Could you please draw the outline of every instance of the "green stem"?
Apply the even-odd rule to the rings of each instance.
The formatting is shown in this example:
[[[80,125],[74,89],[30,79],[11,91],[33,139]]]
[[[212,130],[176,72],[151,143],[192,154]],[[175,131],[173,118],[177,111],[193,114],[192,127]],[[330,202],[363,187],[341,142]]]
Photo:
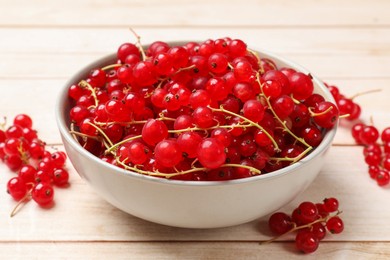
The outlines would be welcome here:
[[[210,170],[207,168],[203,167],[197,168],[199,167],[194,167],[188,170],[175,172],[176,173],[165,173],[156,171],[154,172],[142,170],[136,167],[132,166],[130,166],[121,161],[117,157],[116,161],[127,170],[129,170],[145,175],[160,177],[164,177],[168,179],[173,177],[175,176],[187,174],[194,172],[205,171]],[[261,174],[261,171],[253,167],[244,165],[236,164],[224,164],[219,167],[219,168],[230,167],[245,168],[257,174]]]
[[[111,146],[113,146],[113,144],[109,137],[105,134],[103,130],[94,124],[90,122],[88,122],[88,124],[94,127],[104,138],[110,145]]]
[[[300,160],[301,159],[308,153],[312,150],[312,147],[309,147],[306,149],[301,153],[297,156],[292,158],[286,157],[282,158],[274,157],[270,157],[270,160],[281,161],[289,161],[293,163],[294,163]]]
[[[142,135],[136,135],[138,136],[134,136],[123,140],[115,144],[110,143],[112,144],[110,146],[106,151],[106,153],[110,153],[118,147],[123,144],[131,141],[137,139],[142,138]]]
[[[263,131],[272,142],[275,148],[275,150],[279,151],[280,150],[278,146],[278,145],[274,139],[263,127],[256,123],[245,117],[230,111],[223,108],[223,106],[222,106],[218,109],[210,107],[209,108],[213,111],[221,112],[235,116],[247,122],[252,126],[254,126]]]
[[[111,64],[101,68],[101,70],[106,71],[104,70],[109,70],[110,69],[119,67],[123,65],[124,64],[120,64],[116,63],[117,64]]]
[[[79,82],[79,86],[84,87],[88,88],[87,89],[91,91],[91,94],[94,99],[95,104],[94,107],[97,107],[99,102],[97,101],[99,101],[97,97],[95,89],[86,81],[85,80],[82,80]]]
[[[145,61],[147,57],[141,43],[141,38],[131,27],[130,30],[134,35],[136,37],[137,41],[136,43],[139,50],[141,54],[142,60],[143,61]]]

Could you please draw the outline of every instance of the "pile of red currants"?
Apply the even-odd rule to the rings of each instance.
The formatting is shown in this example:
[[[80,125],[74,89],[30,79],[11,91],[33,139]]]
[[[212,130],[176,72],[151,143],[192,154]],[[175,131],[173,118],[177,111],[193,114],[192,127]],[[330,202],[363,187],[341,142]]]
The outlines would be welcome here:
[[[277,237],[267,241],[264,243],[268,243],[274,241],[284,234],[296,232],[295,243],[297,249],[304,253],[311,253],[317,250],[319,243],[326,235],[328,231],[333,234],[340,234],[344,229],[344,224],[339,215],[341,213],[339,210],[339,201],[335,198],[325,198],[322,203],[314,203],[307,201],[301,203],[298,207],[294,209],[291,215],[281,212],[276,212],[270,216],[268,223],[270,229]]]
[[[46,207],[52,204],[54,196],[54,190],[53,185],[63,187],[68,184],[69,175],[66,169],[64,168],[67,156],[64,152],[60,151],[49,152],[46,148],[46,144],[38,138],[37,133],[32,127],[32,120],[28,115],[20,114],[13,119],[13,125],[5,129],[5,123],[1,125],[4,131],[0,129],[0,160],[4,162],[11,170],[17,173],[17,176],[11,178],[7,184],[7,191],[18,203],[14,210],[12,211],[11,216],[15,214],[19,205],[28,201],[32,198],[38,205]]]
[[[260,57],[240,39],[221,38],[197,43],[193,42],[172,46],[166,42],[156,41],[144,49],[139,42],[122,44],[117,51],[116,61],[103,67],[94,69],[82,80],[71,85],[68,92],[73,104],[69,114],[71,122],[71,133],[85,149],[107,162],[137,173],[164,178],[198,181],[209,181],[239,179],[278,170],[300,160],[320,144],[326,132],[338,122],[339,111],[336,105],[326,100],[319,94],[315,93],[311,75],[302,73],[286,67],[279,68],[272,60]]]

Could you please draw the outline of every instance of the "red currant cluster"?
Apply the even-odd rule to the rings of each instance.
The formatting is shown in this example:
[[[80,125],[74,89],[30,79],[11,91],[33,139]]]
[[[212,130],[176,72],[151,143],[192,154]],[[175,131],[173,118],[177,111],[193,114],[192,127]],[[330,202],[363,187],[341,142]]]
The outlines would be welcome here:
[[[369,167],[368,172],[371,178],[375,180],[379,186],[384,186],[389,184],[390,178],[389,174],[390,168],[390,127],[385,128],[380,134],[377,128],[371,125],[366,125],[362,123],[356,123],[352,128],[352,135],[358,145],[359,144],[364,145],[363,153],[366,163]],[[383,148],[378,142],[379,136],[383,143]]]
[[[289,215],[283,212],[277,212],[271,215],[268,222],[270,230],[278,236],[265,242],[266,243],[272,242],[284,235],[288,233],[296,232],[295,243],[297,249],[305,253],[311,253],[318,249],[319,243],[326,235],[328,231],[333,234],[337,234],[342,232],[344,228],[343,222],[339,216],[340,213],[339,208],[339,201],[335,198],[325,198],[322,203],[302,202],[298,207],[294,209],[291,215]]]
[[[227,180],[247,177],[276,170],[296,162],[305,156],[322,141],[324,134],[337,122],[339,113],[336,106],[315,93],[311,76],[288,68],[278,68],[272,60],[260,57],[241,40],[224,38],[199,43],[189,42],[183,45],[171,46],[167,42],[156,41],[145,50],[140,44],[124,43],[118,49],[116,63],[92,70],[87,77],[69,87],[69,97],[75,101],[70,111],[71,132],[84,148],[104,160],[120,167],[146,175],[185,180]]]
[[[32,127],[32,120],[28,115],[20,114],[13,119],[13,125],[9,127],[4,131],[0,129],[0,159],[13,171],[18,173],[18,175],[10,179],[7,184],[7,191],[18,203],[11,215],[12,216],[20,203],[24,203],[31,198],[41,206],[47,206],[52,203],[54,194],[53,185],[64,186],[68,184],[69,173],[64,169],[65,162],[67,157],[65,153],[61,151],[50,152],[46,150],[45,143],[38,138],[37,133]],[[2,126],[5,128],[5,122]]]

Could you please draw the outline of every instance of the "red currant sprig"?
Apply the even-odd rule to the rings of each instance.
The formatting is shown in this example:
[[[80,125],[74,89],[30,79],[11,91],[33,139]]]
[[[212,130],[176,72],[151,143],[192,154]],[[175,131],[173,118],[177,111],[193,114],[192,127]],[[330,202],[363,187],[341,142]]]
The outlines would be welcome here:
[[[5,128],[5,121],[2,125],[3,130],[0,129],[0,160],[4,162],[13,171],[17,173],[17,176],[11,178],[7,184],[7,191],[13,199],[18,202],[12,211],[11,216],[15,215],[19,208],[31,199],[41,206],[46,207],[50,206],[54,198],[54,186],[58,186],[63,187],[68,185],[69,175],[65,167],[67,157],[65,153],[61,151],[56,151],[52,152],[48,151],[44,142],[39,139],[37,133],[32,127],[33,121],[28,115],[20,114],[15,117],[12,126]]]
[[[352,135],[356,143],[364,146],[363,153],[365,161],[368,166],[368,172],[371,178],[375,180],[379,186],[386,186],[389,184],[390,180],[390,127],[385,128],[380,134],[377,128],[372,125],[366,125],[362,123],[356,123],[352,128]],[[378,144],[379,138],[382,142],[382,144]]]
[[[268,222],[269,227],[272,232],[278,236],[262,243],[263,244],[270,243],[285,235],[296,232],[295,241],[296,248],[303,253],[311,253],[317,250],[319,243],[326,236],[327,231],[333,234],[338,234],[342,232],[344,228],[344,224],[340,217],[341,211],[339,211],[339,201],[335,198],[325,198],[322,203],[315,204],[307,201],[303,202],[289,215],[283,212],[277,212],[271,215]]]

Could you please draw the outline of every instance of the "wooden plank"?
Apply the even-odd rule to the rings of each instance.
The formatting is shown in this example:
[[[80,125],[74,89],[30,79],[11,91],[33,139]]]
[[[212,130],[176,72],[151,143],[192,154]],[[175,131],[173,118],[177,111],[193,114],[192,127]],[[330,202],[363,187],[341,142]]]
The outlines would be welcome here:
[[[245,2],[234,0],[227,4],[223,0],[213,1],[201,0],[194,2],[189,0],[185,1],[170,0],[161,2],[157,0],[145,1],[135,0],[131,1],[119,0],[114,1],[94,0],[78,1],[74,0],[65,2],[55,1],[48,2],[41,0],[31,1],[19,0],[8,2],[3,0],[1,4],[2,14],[0,22],[3,26],[43,26],[47,27],[58,26],[132,26],[136,25],[149,26],[190,26],[194,25],[207,26],[235,26],[239,27],[264,26],[285,26],[289,27],[298,26],[349,26],[353,27],[361,25],[368,26],[388,26],[390,22],[388,14],[389,2],[385,0],[372,1],[360,0],[354,1],[352,6],[350,1],[341,2],[336,0],[314,2],[309,0],[303,0],[292,2],[288,0],[270,1],[260,0],[262,1],[250,0]]]
[[[76,54],[72,54],[58,53],[54,54],[40,53],[25,53],[1,54],[2,62],[0,65],[0,79],[9,79],[24,78],[28,79],[57,78],[68,78],[80,69],[98,59],[111,53],[100,53],[92,54],[88,53]],[[309,55],[290,54],[282,56],[296,62],[304,67],[309,69],[313,74],[323,78],[385,78],[389,76],[387,68],[390,67],[390,54],[377,56],[367,55]],[[356,71],[359,72],[357,76]]]
[[[246,224],[232,227],[216,229],[186,229],[169,227],[151,223],[134,217],[118,210],[104,201],[82,180],[68,163],[71,174],[70,187],[66,189],[56,189],[56,202],[54,208],[47,210],[39,208],[34,202],[27,203],[12,219],[9,215],[16,203],[4,191],[7,180],[15,175],[7,170],[4,165],[0,163],[0,170],[3,176],[0,181],[0,211],[0,242],[35,241],[263,241],[272,237],[266,224],[267,216]],[[341,216],[345,223],[345,231],[338,235],[328,235],[325,241],[387,241],[390,228],[387,224],[390,217],[390,212],[383,204],[390,199],[388,188],[380,188],[369,177],[362,156],[362,149],[358,147],[340,147],[334,146],[329,151],[323,170],[309,188],[288,205],[282,208],[281,211],[290,212],[301,202],[307,200],[315,202],[319,202],[326,197],[337,197],[340,202],[340,209],[344,211]],[[289,240],[294,238],[289,236],[283,240]]]
[[[39,259],[66,259],[70,258],[95,259],[107,259],[107,254],[114,259],[216,259],[283,259],[287,258],[292,260],[305,258],[306,259],[373,259],[384,260],[390,258],[390,246],[389,242],[355,242],[339,243],[321,242],[319,247],[314,254],[304,255],[296,250],[294,243],[277,243],[265,245],[259,245],[258,243],[226,242],[213,242],[209,243],[195,242],[179,243],[181,242],[139,242],[135,243],[113,242],[108,243],[100,242],[76,242],[66,243],[48,241],[35,243],[23,242],[17,244],[9,243],[0,243],[0,257],[16,259],[28,257],[34,258],[39,256]]]
[[[208,28],[198,27],[185,28],[177,26],[164,28],[133,27],[140,36],[143,43],[150,43],[157,40],[168,41],[193,40],[202,41],[210,38],[214,39],[227,36],[244,40],[253,48],[259,48],[272,51],[281,55],[294,54],[349,55],[353,54],[378,56],[390,54],[390,28],[376,27],[371,28],[361,27],[353,29],[340,27],[334,28],[299,28],[295,27],[289,28],[253,28],[247,27],[238,29],[229,27],[218,28],[212,27]],[[121,43],[128,41],[134,42],[135,38],[127,26],[118,28],[106,28],[102,27],[92,28],[42,28],[38,27],[0,28],[1,39],[0,44],[0,56],[4,53],[49,53],[53,54],[62,53],[67,54],[82,53],[101,54],[114,52]],[[27,47],[25,39],[29,39]]]

